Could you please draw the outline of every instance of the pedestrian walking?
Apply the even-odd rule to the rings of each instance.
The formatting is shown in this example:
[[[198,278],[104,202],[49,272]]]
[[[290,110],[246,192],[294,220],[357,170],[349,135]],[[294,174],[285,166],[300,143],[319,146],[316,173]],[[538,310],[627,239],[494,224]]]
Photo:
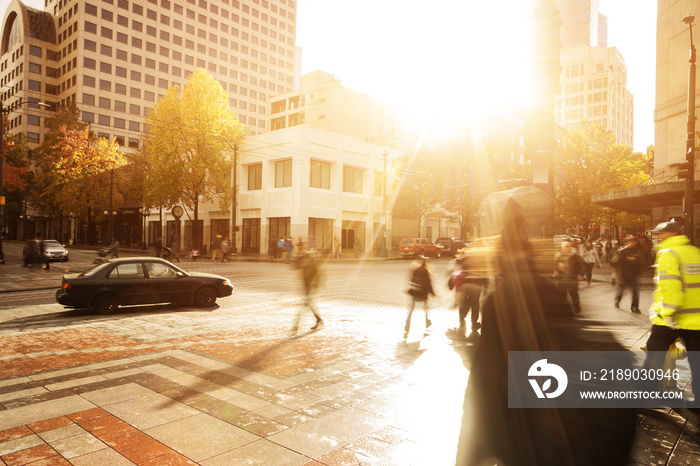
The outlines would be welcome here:
[[[580,313],[581,311],[578,284],[583,278],[583,274],[585,269],[585,264],[582,258],[573,248],[571,242],[565,241],[561,243],[561,248],[559,252],[555,253],[554,276],[557,282],[557,285],[560,291],[566,298],[567,293],[571,298],[574,313]]]
[[[584,261],[585,265],[585,272],[584,276],[587,281],[587,286],[590,286],[592,279],[592,275],[594,267],[600,268],[600,259],[597,248],[593,244],[589,239],[584,244],[582,257]]]
[[[615,298],[615,308],[619,309],[623,293],[626,288],[630,288],[632,294],[631,311],[634,313],[640,313],[639,304],[639,289],[638,278],[643,269],[644,263],[643,255],[638,241],[635,236],[630,235],[624,238],[624,245],[615,257],[614,267],[618,270],[618,286]]]
[[[483,290],[488,281],[483,275],[478,273],[475,267],[470,263],[470,255],[468,251],[461,251],[456,261],[460,269],[453,276],[453,284],[456,295],[456,299],[458,308],[458,326],[454,331],[461,335],[466,335],[466,317],[471,311],[471,331],[468,338],[472,339],[479,336],[478,330],[482,327],[479,322],[480,310],[480,301]]]
[[[284,238],[279,238],[277,242],[276,252],[275,256],[276,260],[280,260],[285,250],[285,242]]]
[[[689,238],[681,233],[681,225],[673,220],[657,225],[653,232],[660,241],[655,262],[655,281],[656,285],[653,295],[653,302],[650,308],[651,332],[646,344],[646,366],[659,370],[663,369],[666,351],[679,337],[683,340],[688,356],[692,379],[692,388],[695,406],[699,406],[700,400],[700,311],[700,249],[690,244]]]
[[[268,245],[268,255],[271,260],[276,260],[277,256],[277,242],[274,238],[270,238]]]
[[[223,259],[222,248],[221,250],[222,235],[217,234],[214,239],[212,243],[212,255],[211,262],[222,261]]]
[[[224,237],[221,243],[222,258],[222,262],[228,261],[227,260],[228,254],[230,249],[230,245],[228,237]]]
[[[286,254],[286,263],[289,264],[292,255],[293,249],[294,248],[293,241],[291,237],[289,237],[284,240],[284,247]]]
[[[332,247],[333,251],[333,258],[342,258],[341,251],[341,244],[337,236],[334,236],[333,239]]]
[[[356,237],[354,243],[354,253],[356,258],[360,258],[359,257],[362,253],[362,246],[359,237]]]
[[[606,262],[609,262],[611,257],[612,251],[612,243],[610,239],[608,239],[605,244],[605,258]]]
[[[317,330],[323,327],[324,323],[313,300],[313,294],[318,285],[321,272],[321,264],[316,252],[312,250],[299,256],[294,263],[300,272],[304,290],[304,299],[302,307],[299,310],[292,326],[291,333],[296,334],[298,330],[300,319],[304,308],[308,308],[313,314],[316,320],[315,324],[310,330]]]
[[[410,276],[408,293],[410,297],[408,312],[404,330],[404,339],[407,338],[410,329],[412,313],[417,302],[422,302],[424,307],[425,315],[425,326],[427,330],[432,324],[429,318],[429,297],[435,294],[432,286],[431,273],[428,269],[427,264],[427,258],[419,255],[420,265],[411,272]]]
[[[156,257],[161,257],[162,253],[163,245],[162,240],[162,236],[159,235],[154,244],[156,255]]]

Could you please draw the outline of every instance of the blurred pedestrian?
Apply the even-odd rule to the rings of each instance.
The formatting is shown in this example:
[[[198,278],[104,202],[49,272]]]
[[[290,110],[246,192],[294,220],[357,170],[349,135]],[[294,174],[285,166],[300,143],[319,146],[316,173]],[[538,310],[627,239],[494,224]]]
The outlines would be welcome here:
[[[297,250],[297,254],[300,255],[304,253],[305,251],[304,244],[301,237],[298,237],[297,243],[296,246]]]
[[[642,251],[636,237],[629,234],[624,240],[624,246],[619,250],[615,266],[618,271],[618,286],[615,298],[615,308],[619,309],[622,296],[624,290],[629,287],[632,294],[631,311],[634,313],[640,313],[639,304],[639,289],[638,278],[643,269],[644,261]]]
[[[494,246],[492,262],[495,267],[494,287],[484,301],[482,312],[482,332],[472,362],[464,401],[462,422],[455,466],[496,465],[539,466],[627,465],[636,425],[636,412],[630,409],[558,408],[527,409],[509,405],[509,388],[514,368],[508,363],[511,352],[584,351],[594,349],[589,340],[580,336],[582,332],[570,310],[565,298],[551,281],[536,274],[534,252],[525,234],[525,217],[517,203],[511,199],[506,203],[500,244]],[[624,350],[613,338],[595,341],[595,349],[602,351]],[[524,389],[532,388],[526,382]]]
[[[653,295],[653,303],[650,308],[651,332],[646,344],[646,366],[661,371],[664,367],[665,352],[679,337],[683,340],[687,353],[691,370],[694,405],[700,407],[700,312],[700,272],[700,249],[690,244],[689,238],[681,233],[681,225],[674,221],[660,223],[653,231],[660,241],[655,262],[655,281],[656,285]]]
[[[585,264],[585,268],[584,277],[587,281],[587,286],[590,286],[592,279],[592,275],[594,267],[600,268],[600,259],[597,248],[593,244],[589,239],[584,244],[582,257]]]
[[[469,336],[470,340],[479,336],[478,330],[482,327],[479,322],[480,310],[480,300],[484,287],[487,283],[486,277],[478,273],[475,267],[470,267],[470,256],[469,251],[465,249],[461,250],[456,260],[460,267],[459,271],[454,276],[454,289],[456,293],[458,309],[458,327],[454,330],[461,335],[466,335],[466,317],[471,311],[471,331]]]
[[[276,260],[277,256],[277,242],[274,238],[270,238],[268,245],[268,255],[271,260]]]
[[[276,253],[275,257],[277,261],[281,259],[285,249],[285,242],[284,238],[279,238],[277,242]]]
[[[222,258],[222,262],[226,262],[230,249],[230,245],[228,237],[224,237],[221,243]]]
[[[293,245],[293,241],[291,237],[287,237],[284,241],[284,247],[286,254],[286,263],[289,265],[292,254],[294,246]]]
[[[221,246],[222,239],[222,235],[217,234],[214,239],[212,243],[212,255],[211,262],[214,262],[223,260],[223,256]]]
[[[300,271],[304,289],[304,300],[302,308],[300,308],[294,321],[291,331],[292,335],[297,333],[301,316],[304,307],[308,308],[313,314],[316,320],[315,324],[310,330],[317,330],[324,326],[324,322],[319,313],[317,307],[313,301],[313,294],[318,285],[321,271],[321,266],[319,258],[314,250],[313,250],[298,256],[295,262],[296,267]]]
[[[341,244],[336,235],[335,237],[334,235],[332,244],[333,254],[333,258],[340,258],[342,257],[341,252]]]
[[[555,253],[554,264],[554,274],[559,290],[566,297],[567,293],[571,298],[574,313],[580,313],[581,309],[579,293],[579,286],[578,282],[582,280],[585,268],[585,264],[582,258],[573,248],[571,242],[565,241],[561,243],[560,251]]]
[[[156,257],[161,257],[162,253],[163,244],[162,241],[162,236],[159,235],[154,244],[156,255]]]
[[[431,273],[428,269],[427,264],[427,258],[419,255],[420,265],[413,270],[410,275],[409,288],[407,292],[410,296],[409,308],[404,330],[404,339],[407,338],[410,329],[412,313],[417,302],[422,302],[424,307],[425,315],[425,326],[427,330],[432,324],[429,318],[429,297],[435,294],[432,286]]]
[[[354,253],[356,258],[358,258],[362,253],[362,246],[359,237],[356,237],[354,243]]]

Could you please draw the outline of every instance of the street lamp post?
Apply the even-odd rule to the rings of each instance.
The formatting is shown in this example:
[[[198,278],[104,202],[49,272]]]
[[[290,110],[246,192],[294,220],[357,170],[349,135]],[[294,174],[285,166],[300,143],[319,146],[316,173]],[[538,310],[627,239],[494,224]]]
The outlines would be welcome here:
[[[689,76],[688,83],[687,114],[686,164],[681,164],[682,169],[679,173],[679,178],[685,178],[684,217],[685,232],[691,243],[694,244],[694,178],[695,166],[694,162],[695,156],[694,152],[695,136],[695,109],[696,77],[696,50],[693,43],[692,26],[694,19],[694,15],[688,15],[683,18],[683,22],[688,24],[690,36]]]
[[[379,249],[379,257],[388,257],[387,242],[387,170],[387,158],[390,152],[386,151],[383,154],[383,168],[382,191],[382,205],[381,234]]]
[[[233,163],[232,186],[232,199],[231,228],[231,242],[230,249],[233,256],[237,255],[237,243],[236,239],[237,225],[237,166],[238,168],[237,159],[238,147],[237,143],[233,143]]]
[[[139,211],[143,217],[142,242],[143,241],[142,249],[147,251],[148,247],[147,223],[147,219],[151,213],[149,209],[140,208]]]

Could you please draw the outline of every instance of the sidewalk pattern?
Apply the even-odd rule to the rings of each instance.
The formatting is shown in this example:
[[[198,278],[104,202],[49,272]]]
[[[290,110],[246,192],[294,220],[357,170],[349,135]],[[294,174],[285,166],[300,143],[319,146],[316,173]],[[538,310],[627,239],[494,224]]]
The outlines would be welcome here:
[[[9,465],[40,464],[107,465],[228,465],[237,464],[334,465],[357,464],[404,465],[453,465],[461,421],[461,407],[475,345],[463,339],[447,337],[445,330],[457,323],[448,292],[435,301],[430,331],[417,324],[406,342],[400,338],[406,311],[402,298],[403,270],[392,283],[380,282],[375,275],[346,272],[326,280],[318,298],[327,324],[323,331],[285,335],[301,299],[290,291],[297,286],[295,275],[283,272],[271,272],[255,266],[237,267],[231,274],[237,284],[236,294],[216,310],[163,307],[106,316],[57,311],[48,305],[44,321],[31,315],[7,323],[0,334],[0,462]],[[700,464],[700,431],[672,412],[659,410],[641,413],[631,465],[674,464]],[[638,349],[648,324],[644,317],[611,309],[611,287],[602,281],[582,291],[584,318],[618,323],[610,327],[627,348]],[[11,289],[24,279],[56,286],[60,271],[45,271],[20,270],[17,279],[1,288]]]

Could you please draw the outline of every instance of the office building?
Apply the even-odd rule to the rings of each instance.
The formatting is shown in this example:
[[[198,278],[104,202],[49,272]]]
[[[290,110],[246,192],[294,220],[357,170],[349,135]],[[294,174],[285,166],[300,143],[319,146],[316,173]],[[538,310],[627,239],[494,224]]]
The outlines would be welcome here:
[[[113,137],[124,147],[137,148],[145,115],[171,86],[184,84],[188,76],[197,68],[205,68],[229,94],[231,106],[237,112],[249,135],[267,131],[269,97],[291,91],[294,84],[296,60],[296,0],[184,0],[180,2],[165,0],[132,1],[124,0],[46,0],[44,11],[33,10],[17,0],[13,0],[4,14],[0,55],[0,98],[6,107],[21,99],[26,105],[10,114],[11,132],[25,132],[32,143],[40,142],[44,132],[44,119],[49,117],[39,102],[77,105],[84,121],[90,123],[94,132],[100,136]]]
[[[554,0],[561,17],[561,39],[562,47],[560,56],[561,70],[558,93],[555,97],[554,108],[554,120],[569,130],[577,130],[581,121],[585,120],[599,125],[613,134],[619,143],[632,146],[634,129],[634,112],[633,97],[627,88],[627,72],[623,55],[615,48],[607,46],[607,18],[599,12],[599,0]]]

